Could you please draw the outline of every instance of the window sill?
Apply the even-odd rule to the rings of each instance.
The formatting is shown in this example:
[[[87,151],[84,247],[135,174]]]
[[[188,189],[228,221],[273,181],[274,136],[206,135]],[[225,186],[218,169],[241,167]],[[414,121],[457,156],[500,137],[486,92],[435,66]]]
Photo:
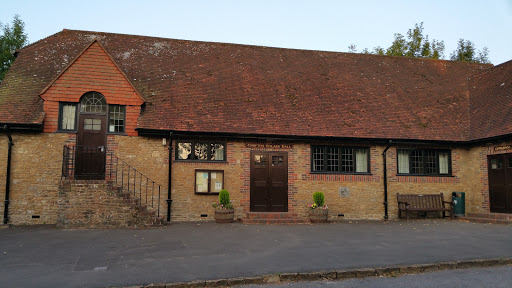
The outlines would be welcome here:
[[[215,161],[193,160],[183,160],[175,159],[174,162],[189,163],[199,163],[203,164],[208,163],[228,164],[228,161],[223,161],[225,160],[219,161]]]
[[[129,135],[124,132],[122,133],[111,132],[107,132],[107,135],[118,135],[123,136],[127,136]]]
[[[206,192],[194,192],[194,194],[199,195],[219,195],[219,192],[214,192],[210,193]]]
[[[416,176],[423,177],[456,177],[452,175],[447,175],[431,174],[397,174],[397,176],[411,176],[418,177]]]
[[[61,133],[76,134],[77,132],[77,130],[58,130],[54,133]]]
[[[362,173],[352,172],[325,172],[311,171],[310,174],[315,174],[332,175],[366,175],[370,176],[374,174],[371,173],[367,173],[367,172]]]

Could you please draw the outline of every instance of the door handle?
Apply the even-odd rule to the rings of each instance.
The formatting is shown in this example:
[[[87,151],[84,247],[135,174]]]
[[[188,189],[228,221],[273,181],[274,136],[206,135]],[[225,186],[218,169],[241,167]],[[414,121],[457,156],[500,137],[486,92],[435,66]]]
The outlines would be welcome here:
[[[99,152],[104,152],[105,147],[104,146],[100,146],[97,148],[101,151]]]

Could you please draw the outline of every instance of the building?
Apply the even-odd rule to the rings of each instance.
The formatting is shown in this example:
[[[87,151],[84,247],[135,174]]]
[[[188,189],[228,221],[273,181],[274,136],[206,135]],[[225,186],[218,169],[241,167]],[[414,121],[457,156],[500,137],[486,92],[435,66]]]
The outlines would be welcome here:
[[[0,196],[7,201],[0,208],[9,224],[56,224],[66,227],[126,226],[156,215],[172,221],[193,221],[211,219],[218,191],[223,188],[229,190],[236,209],[236,218],[247,219],[255,212],[270,213],[298,221],[306,219],[313,192],[324,191],[331,219],[397,219],[396,193],[444,193],[446,199],[455,191],[466,193],[466,211],[481,213],[512,213],[512,127],[508,121],[512,113],[512,61],[497,66],[426,59],[287,49],[179,40],[72,30],[64,30],[16,52],[16,60],[0,86],[0,184]]]

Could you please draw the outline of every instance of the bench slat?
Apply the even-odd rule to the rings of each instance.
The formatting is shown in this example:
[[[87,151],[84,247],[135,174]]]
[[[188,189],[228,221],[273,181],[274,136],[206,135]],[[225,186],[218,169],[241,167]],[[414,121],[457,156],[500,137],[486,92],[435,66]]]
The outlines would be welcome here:
[[[443,217],[445,211],[449,211],[452,219],[453,219],[453,204],[444,200],[444,196],[443,193],[437,194],[399,194],[398,192],[397,196],[399,213],[399,218],[401,218],[401,212],[404,211],[406,212],[406,217],[408,218],[408,211],[428,212],[439,211],[443,212]],[[446,207],[445,204],[449,204],[449,207]]]

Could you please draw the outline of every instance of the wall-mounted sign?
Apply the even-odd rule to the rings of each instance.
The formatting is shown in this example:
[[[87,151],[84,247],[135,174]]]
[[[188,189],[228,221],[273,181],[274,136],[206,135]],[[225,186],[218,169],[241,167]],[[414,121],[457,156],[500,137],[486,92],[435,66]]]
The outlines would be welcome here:
[[[511,146],[509,145],[505,145],[503,146],[495,146],[494,149],[496,151],[500,151],[507,150],[511,149]]]
[[[258,143],[246,143],[245,146],[247,148],[254,148],[273,149],[277,149],[275,148],[282,149],[291,149],[293,148],[293,144],[276,144]]]

